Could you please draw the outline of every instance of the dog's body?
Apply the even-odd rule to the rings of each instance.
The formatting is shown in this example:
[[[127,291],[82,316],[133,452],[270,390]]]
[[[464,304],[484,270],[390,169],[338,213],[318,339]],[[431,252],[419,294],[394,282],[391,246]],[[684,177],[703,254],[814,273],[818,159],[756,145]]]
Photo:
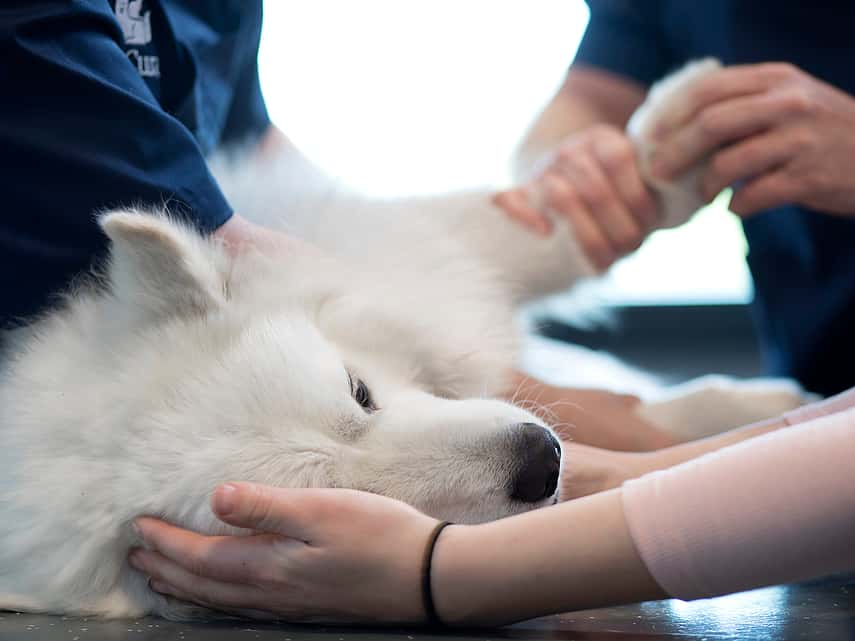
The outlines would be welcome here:
[[[564,225],[549,239],[533,237],[495,210],[484,191],[431,200],[381,203],[325,197],[323,184],[298,172],[263,178],[252,168],[221,177],[239,211],[324,247],[325,254],[297,243],[274,258],[251,252],[233,258],[222,248],[164,217],[122,211],[101,219],[113,245],[109,265],[98,284],[72,292],[67,304],[14,337],[0,369],[0,608],[123,616],[154,613],[172,617],[194,616],[198,610],[156,596],[124,560],[135,539],[129,524],[139,514],[153,514],[204,533],[231,531],[211,515],[207,495],[217,483],[235,478],[291,487],[352,487],[397,497],[437,517],[469,523],[493,519],[554,503],[558,461],[554,439],[536,416],[493,398],[506,391],[519,346],[513,308],[523,301],[564,287],[592,271]],[[770,402],[778,390],[724,394],[716,424],[719,429],[789,408],[799,399],[796,393]],[[699,404],[678,399],[644,408],[652,419],[679,425]],[[729,396],[749,399],[739,414],[729,415]],[[258,185],[276,182],[277,193],[256,193]]]

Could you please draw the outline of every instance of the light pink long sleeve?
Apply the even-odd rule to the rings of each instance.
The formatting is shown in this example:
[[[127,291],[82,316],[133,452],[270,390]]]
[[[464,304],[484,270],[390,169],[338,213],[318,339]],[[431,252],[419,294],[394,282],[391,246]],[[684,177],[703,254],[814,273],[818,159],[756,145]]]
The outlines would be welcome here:
[[[802,580],[836,572],[855,570],[855,391],[790,413],[784,417],[791,426],[739,443],[671,468],[623,484],[623,504],[629,528],[639,553],[655,580],[669,595],[686,600],[714,596],[762,586]]]

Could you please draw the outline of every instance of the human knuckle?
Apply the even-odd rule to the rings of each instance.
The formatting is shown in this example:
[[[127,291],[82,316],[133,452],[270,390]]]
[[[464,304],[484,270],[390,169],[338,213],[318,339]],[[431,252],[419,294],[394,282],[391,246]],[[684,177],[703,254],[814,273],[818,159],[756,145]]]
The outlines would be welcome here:
[[[253,582],[260,587],[275,587],[279,590],[283,590],[289,588],[289,583],[286,575],[278,564],[270,563],[259,563],[245,569],[253,578]]]
[[[824,172],[816,171],[807,171],[800,174],[798,179],[790,182],[791,188],[804,192],[811,193],[822,192],[831,186],[831,182],[827,177]]]
[[[652,198],[641,188],[638,192],[633,195],[629,204],[634,217],[643,224],[650,225],[655,217],[656,205]]]
[[[790,132],[790,139],[793,153],[803,153],[809,150],[814,145],[815,137],[812,131],[806,127],[799,127]]]
[[[631,143],[623,137],[620,137],[603,142],[599,149],[599,157],[605,168],[613,172],[624,172],[631,168],[635,163],[635,152]]]
[[[589,255],[597,268],[602,270],[606,269],[615,261],[617,257],[614,250],[609,245],[603,244],[594,249],[589,251]]]
[[[203,552],[198,552],[192,555],[191,555],[187,562],[187,569],[193,574],[199,576],[204,576],[210,573],[210,558]]]
[[[701,105],[715,102],[718,97],[720,89],[718,85],[703,79],[688,90],[688,97],[693,103]]]
[[[547,192],[545,200],[548,207],[562,213],[568,212],[572,209],[573,202],[572,197],[568,191],[563,189],[551,189]]]
[[[784,81],[796,78],[800,73],[799,68],[790,62],[772,62],[765,65],[764,69],[770,76],[773,80]]]
[[[589,237],[584,240],[583,245],[588,256],[599,266],[605,266],[610,262],[609,257],[612,251],[610,246],[602,239],[598,237]]]
[[[781,95],[780,100],[785,111],[792,114],[805,114],[811,112],[814,105],[813,99],[807,88],[801,85],[794,85]]]
[[[707,168],[706,175],[708,179],[716,180],[727,174],[731,170],[732,164],[732,160],[731,156],[725,153],[718,153],[713,155],[709,161]],[[744,160],[750,161],[753,153],[750,149],[745,149],[742,155]]]
[[[271,506],[271,498],[264,490],[256,489],[252,494],[248,504],[247,512],[250,520],[261,525],[266,524],[270,516]]]
[[[697,124],[699,132],[704,136],[709,137],[713,137],[717,135],[721,129],[722,123],[721,117],[717,111],[712,109],[701,112],[698,117]]]
[[[553,167],[547,170],[543,175],[541,185],[544,193],[548,196],[552,194],[558,193],[568,189],[571,184],[569,176],[559,168]]]
[[[567,144],[559,148],[556,154],[556,160],[560,163],[571,163],[578,153],[578,150],[576,146]],[[558,169],[555,164],[551,165],[554,169]]]
[[[642,236],[638,230],[626,230],[615,234],[614,243],[617,249],[622,253],[633,250],[639,246],[641,241]]]
[[[611,196],[610,190],[606,185],[604,181],[592,178],[584,181],[578,185],[578,190],[584,200],[593,206],[610,200]]]

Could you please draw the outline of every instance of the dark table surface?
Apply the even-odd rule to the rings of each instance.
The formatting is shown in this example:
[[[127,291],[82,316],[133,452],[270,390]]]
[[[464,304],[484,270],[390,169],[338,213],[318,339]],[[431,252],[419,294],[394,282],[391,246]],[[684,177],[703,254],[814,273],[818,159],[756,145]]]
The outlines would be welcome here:
[[[0,612],[0,641],[111,641],[122,639],[141,641],[357,641],[371,639],[394,641],[422,641],[435,638],[487,641],[513,640],[598,641],[689,639],[715,641],[726,639],[745,641],[764,640],[842,641],[855,640],[855,576],[808,584],[776,587],[697,602],[665,601],[546,617],[499,629],[429,632],[397,628],[381,630],[259,623],[249,621],[185,624],[150,618],[132,621],[106,621]]]

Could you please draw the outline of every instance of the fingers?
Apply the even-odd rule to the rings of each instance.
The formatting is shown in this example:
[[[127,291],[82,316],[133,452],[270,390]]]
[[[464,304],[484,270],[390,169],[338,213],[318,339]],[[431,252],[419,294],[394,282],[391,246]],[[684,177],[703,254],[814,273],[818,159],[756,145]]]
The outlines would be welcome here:
[[[305,541],[310,541],[314,530],[313,525],[317,520],[317,510],[325,499],[321,492],[280,488],[251,483],[241,482],[222,485],[216,488],[212,496],[211,505],[215,514],[224,522],[237,527],[268,532],[273,532]]]
[[[131,554],[130,561],[133,567],[150,577],[150,586],[154,591],[186,601],[194,602],[207,607],[226,608],[259,608],[264,602],[264,591],[251,585],[226,582],[195,573],[157,552],[145,550],[138,550]]]
[[[498,194],[494,199],[512,218],[545,235],[553,228],[545,212],[566,219],[572,227],[575,237],[585,254],[597,269],[604,270],[620,257],[636,249],[658,221],[658,204],[654,196],[644,184],[638,169],[635,148],[623,132],[608,126],[597,126],[575,135],[566,141],[547,170],[531,185]],[[534,195],[541,195],[543,202],[535,202]]]
[[[495,194],[493,203],[500,207],[508,214],[510,218],[520,223],[531,230],[542,235],[548,235],[552,229],[552,225],[548,216],[533,206],[527,189],[521,187]]]
[[[589,158],[581,158],[565,171],[572,180],[583,203],[596,214],[596,221],[609,241],[617,256],[621,256],[637,248],[644,236],[641,224],[622,200],[600,165]]]
[[[777,132],[769,132],[748,139],[725,148],[712,157],[703,176],[702,189],[705,198],[712,199],[725,188],[738,181],[765,173],[786,163],[793,155],[798,143]]]
[[[205,536],[153,519],[144,517],[136,520],[136,524],[145,542],[162,556],[171,562],[179,564],[192,574],[230,582],[251,582],[255,579],[266,575],[271,557],[280,557],[287,553],[290,547],[305,546],[303,542],[274,535],[258,535],[246,537],[228,536]]]
[[[657,223],[658,209],[655,197],[644,184],[639,170],[635,147],[624,135],[600,136],[593,141],[593,152],[616,191],[620,199],[638,222],[645,229],[650,229]]]
[[[744,217],[783,204],[795,201],[795,196],[792,192],[794,179],[782,170],[762,175],[750,181],[736,191],[730,205],[730,209],[739,216]]]
[[[794,116],[798,116],[808,107],[803,99],[793,91],[738,98],[713,105],[703,110],[692,120],[659,144],[651,170],[654,176],[666,180],[678,176],[719,148],[726,144],[749,137],[772,128]]]
[[[659,121],[654,132],[654,136],[658,141],[666,138],[693,119],[705,108],[716,103],[742,96],[746,96],[763,93],[775,84],[799,72],[789,64],[769,63],[767,64],[737,65],[726,67],[695,82],[684,92],[674,97],[667,112]]]
[[[618,254],[615,250],[591,211],[581,200],[574,189],[565,178],[549,171],[543,178],[546,201],[555,213],[561,215],[569,221],[574,231],[575,237],[596,269],[605,270],[618,258]]]

